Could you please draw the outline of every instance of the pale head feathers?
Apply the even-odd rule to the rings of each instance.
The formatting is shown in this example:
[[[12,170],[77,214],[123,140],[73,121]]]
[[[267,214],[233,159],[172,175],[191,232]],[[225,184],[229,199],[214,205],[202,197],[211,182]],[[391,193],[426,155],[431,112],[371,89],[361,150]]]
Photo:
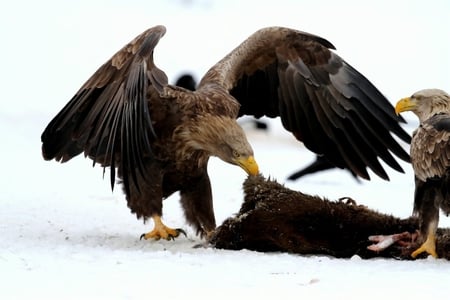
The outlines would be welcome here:
[[[176,129],[173,137],[180,142],[180,148],[179,155],[184,156],[189,155],[190,152],[197,150],[204,151],[209,155],[216,156],[226,162],[235,164],[233,157],[237,155],[249,157],[253,155],[253,151],[242,128],[237,123],[235,119],[228,117],[207,114],[209,115],[199,116]]]
[[[438,89],[425,89],[415,93],[410,97],[410,101],[414,104],[414,108],[410,110],[412,111],[418,116],[420,123],[422,123],[429,118],[434,115],[440,113],[450,113],[450,96],[445,91]]]

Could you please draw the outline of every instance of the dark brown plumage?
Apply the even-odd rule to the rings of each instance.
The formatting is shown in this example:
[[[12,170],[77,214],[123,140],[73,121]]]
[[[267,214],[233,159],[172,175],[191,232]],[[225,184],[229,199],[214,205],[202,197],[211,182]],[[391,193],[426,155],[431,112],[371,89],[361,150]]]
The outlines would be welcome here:
[[[412,236],[419,226],[416,218],[399,219],[393,216],[380,213],[363,206],[358,205],[353,201],[346,199],[338,201],[331,201],[317,196],[313,196],[288,189],[275,181],[258,176],[251,176],[244,183],[244,202],[239,212],[234,216],[225,220],[216,230],[210,240],[210,244],[217,248],[234,250],[247,249],[265,252],[276,251],[303,254],[323,254],[338,257],[350,257],[357,254],[363,258],[380,257],[392,257],[402,259],[411,259],[410,253],[419,245],[410,239],[379,252],[368,249],[372,244],[368,236],[379,235],[387,235],[393,232],[407,232],[406,237]],[[440,229],[438,233],[438,252],[444,257],[450,260],[450,230]]]
[[[396,106],[396,112],[411,111],[418,116],[420,124],[413,135],[410,152],[412,165],[414,170],[415,180],[414,213],[420,218],[420,229],[423,246],[413,253],[413,258],[424,252],[437,257],[435,249],[435,235],[438,225],[440,208],[446,214],[450,214],[450,97],[446,92],[436,89],[427,89],[418,92],[407,98],[400,100]]]
[[[178,235],[179,231],[168,228],[161,222],[162,200],[178,190],[187,220],[201,234],[206,234],[215,228],[210,182],[207,172],[207,163],[210,156],[217,156],[226,162],[240,166],[249,174],[258,174],[258,167],[253,158],[253,150],[235,119],[242,115],[281,117],[284,127],[313,151],[326,157],[334,165],[351,170],[361,177],[369,178],[367,167],[381,177],[387,179],[387,174],[379,162],[379,158],[398,171],[403,171],[393,155],[408,161],[409,156],[390,134],[409,142],[410,137],[399,125],[400,118],[395,115],[393,108],[386,99],[368,80],[332,51],[334,47],[326,40],[310,34],[286,28],[272,27],[259,30],[221,60],[206,73],[195,91],[169,85],[165,73],[157,68],[153,60],[153,52],[159,40],[165,33],[164,26],[156,26],[139,35],[99,68],[49,124],[42,134],[42,152],[45,159],[65,162],[82,152],[96,163],[110,168],[110,180],[113,187],[117,175],[122,181],[129,207],[139,218],[154,218],[155,230],[145,235],[145,238],[169,238]]]

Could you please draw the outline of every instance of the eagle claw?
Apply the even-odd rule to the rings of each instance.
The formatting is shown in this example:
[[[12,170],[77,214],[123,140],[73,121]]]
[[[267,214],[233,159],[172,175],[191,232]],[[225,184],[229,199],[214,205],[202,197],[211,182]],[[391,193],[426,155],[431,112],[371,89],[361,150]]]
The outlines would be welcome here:
[[[148,233],[144,233],[140,236],[140,240],[144,239],[146,240],[151,239],[158,240],[162,238],[168,240],[173,240],[180,235],[180,233],[187,237],[187,236],[186,232],[182,229],[181,228],[173,229],[168,228],[166,229],[171,229],[166,231],[154,230]]]
[[[178,231],[176,232],[178,233],[177,236],[174,236],[176,237],[179,236],[180,233],[184,235],[186,238],[187,236],[186,232],[182,229],[180,228],[178,228],[174,230]],[[173,241],[174,239],[174,237],[171,237],[172,239]]]
[[[173,229],[169,227],[168,227],[162,222],[161,217],[162,216],[157,215],[153,215],[155,216],[152,216],[154,223],[154,228],[151,232],[145,233],[140,236],[140,240],[144,239],[146,240],[151,239],[158,240],[162,238],[168,240],[173,240],[181,234],[179,233],[185,234],[183,235],[187,236],[186,233],[183,229],[177,228],[179,229]]]

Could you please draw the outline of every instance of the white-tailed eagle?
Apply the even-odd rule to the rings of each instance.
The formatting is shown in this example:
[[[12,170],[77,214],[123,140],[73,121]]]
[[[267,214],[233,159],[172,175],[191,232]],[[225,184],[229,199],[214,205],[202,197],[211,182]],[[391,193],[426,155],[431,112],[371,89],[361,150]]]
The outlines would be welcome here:
[[[440,208],[448,215],[450,211],[450,96],[444,91],[437,89],[427,89],[416,92],[410,97],[401,99],[396,106],[396,112],[412,111],[419,119],[420,124],[413,134],[410,151],[411,161],[413,167],[415,178],[414,213],[419,217],[420,225],[420,237],[423,241],[422,246],[412,253],[413,257],[425,252],[437,258],[435,246],[436,231],[438,226]]]
[[[169,228],[161,222],[162,200],[179,190],[186,219],[200,235],[208,234],[216,228],[210,183],[207,170],[209,156],[216,156],[224,161],[241,167],[251,176],[259,173],[252,149],[236,119],[243,115],[280,117],[285,129],[289,131],[310,150],[325,157],[335,166],[348,169],[364,178],[369,178],[368,168],[384,179],[388,177],[379,159],[397,171],[403,171],[394,156],[409,162],[409,156],[393,136],[409,143],[410,137],[399,125],[403,120],[395,114],[393,106],[368,80],[333,51],[334,46],[326,40],[311,34],[287,28],[271,27],[257,31],[207,71],[195,91],[170,85],[164,72],[155,65],[153,55],[157,44],[166,31],[165,26],[156,26],[145,31],[120,50],[96,71],[48,125],[41,136],[43,158],[65,162],[82,152],[96,163],[110,168],[110,180],[113,187],[117,175],[121,179],[130,209],[139,218],[155,220],[155,230],[143,235],[144,239],[177,237],[182,230]]]

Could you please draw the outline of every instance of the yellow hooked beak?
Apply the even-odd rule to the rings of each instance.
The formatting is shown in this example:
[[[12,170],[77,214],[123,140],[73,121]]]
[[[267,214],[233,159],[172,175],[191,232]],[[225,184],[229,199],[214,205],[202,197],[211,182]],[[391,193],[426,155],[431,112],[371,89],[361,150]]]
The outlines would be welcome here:
[[[254,176],[259,174],[259,169],[258,165],[255,160],[253,156],[248,156],[250,157],[246,157],[240,158],[236,160],[237,164],[249,174]]]
[[[402,98],[402,99],[398,101],[395,107],[395,111],[398,116],[401,112],[414,110],[415,106],[416,108],[416,103],[409,97],[405,97],[407,98]]]

